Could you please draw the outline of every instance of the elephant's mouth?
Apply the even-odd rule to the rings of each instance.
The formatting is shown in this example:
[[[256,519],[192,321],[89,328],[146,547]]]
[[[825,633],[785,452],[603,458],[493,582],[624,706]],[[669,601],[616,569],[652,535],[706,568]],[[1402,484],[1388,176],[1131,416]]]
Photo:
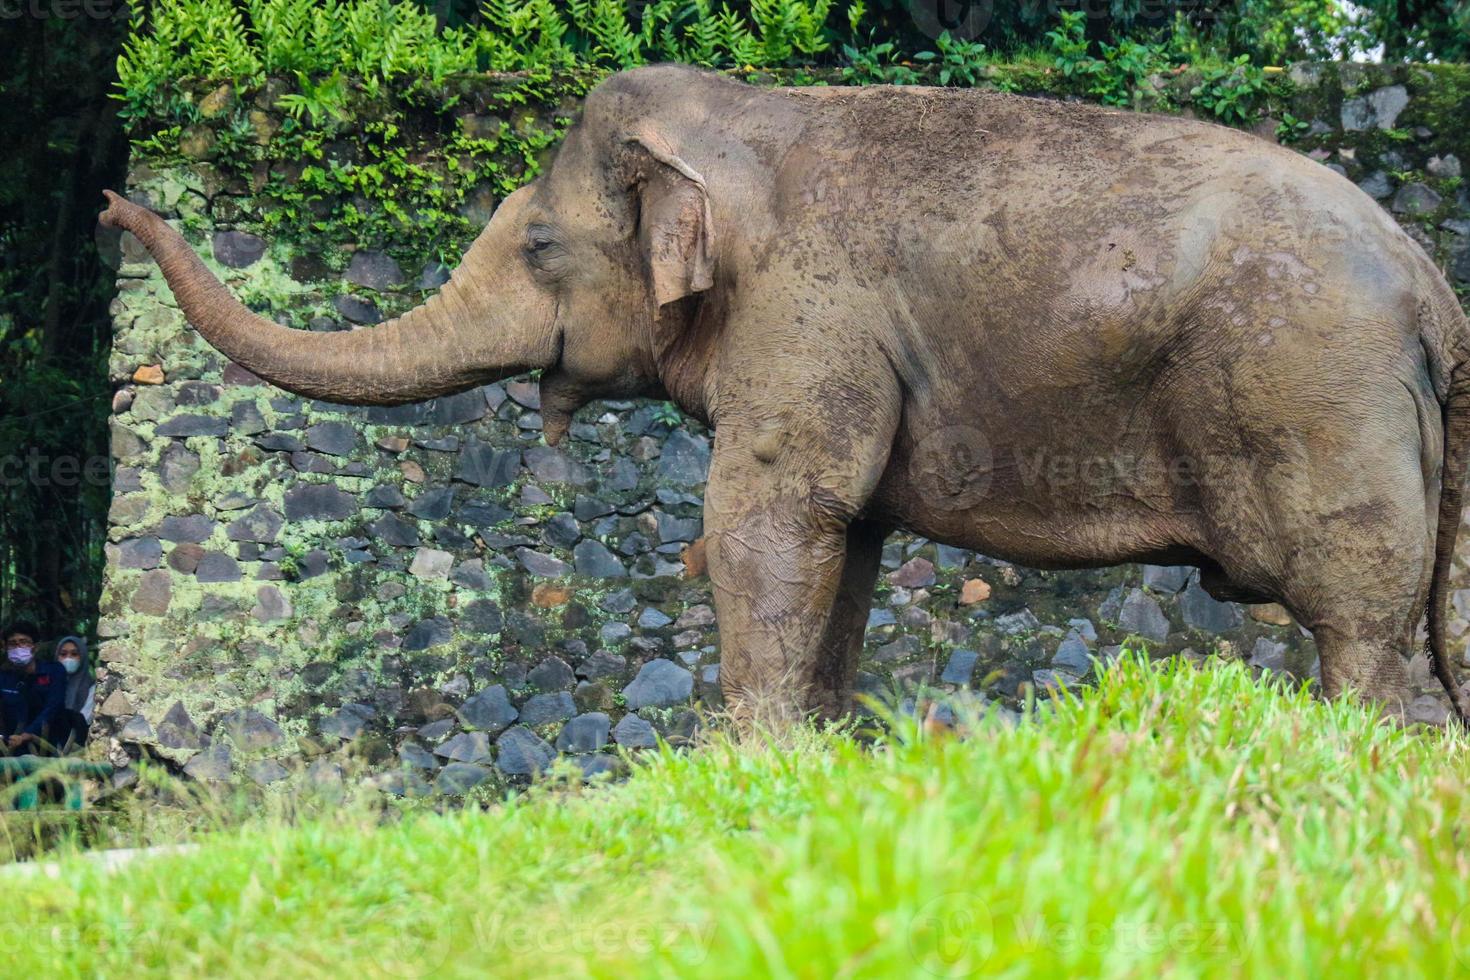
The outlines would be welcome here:
[[[542,370],[539,379],[539,390],[544,439],[548,446],[557,446],[570,427],[572,415],[590,399],[582,387],[572,380],[563,365],[565,338],[565,331],[557,326],[553,343],[553,355],[550,365]]]

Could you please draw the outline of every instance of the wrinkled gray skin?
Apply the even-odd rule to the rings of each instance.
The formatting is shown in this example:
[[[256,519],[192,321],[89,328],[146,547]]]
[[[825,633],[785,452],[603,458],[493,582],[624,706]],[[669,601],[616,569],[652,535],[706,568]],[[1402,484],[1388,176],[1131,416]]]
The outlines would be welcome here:
[[[1353,689],[1398,709],[1409,695],[1405,656],[1429,599],[1431,643],[1445,682],[1443,591],[1459,515],[1470,410],[1470,329],[1450,289],[1416,243],[1349,181],[1288,150],[1212,124],[1004,95],[916,88],[758,89],[688,68],[653,67],[620,74],[598,86],[547,174],[505,200],[443,292],[396,322],[346,334],[285,330],[245,311],[157,216],[115,197],[102,220],[134,232],[158,260],[187,317],[225,354],[281,387],[315,398],[377,405],[429,398],[539,367],[547,442],[559,441],[575,409],[598,396],[665,395],[718,429],[706,503],[708,561],[721,628],[723,692],[737,719],[847,709],[883,539],[894,527],[1035,567],[1087,567],[1134,561],[1200,565],[1206,589],[1219,598],[1280,601],[1317,636],[1327,694]]]

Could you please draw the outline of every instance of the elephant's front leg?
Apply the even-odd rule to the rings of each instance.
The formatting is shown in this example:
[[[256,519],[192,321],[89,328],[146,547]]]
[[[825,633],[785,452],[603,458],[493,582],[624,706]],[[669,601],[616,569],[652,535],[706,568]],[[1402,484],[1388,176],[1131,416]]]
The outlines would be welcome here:
[[[835,613],[851,625],[857,579],[866,578],[869,588],[876,562],[867,545],[849,556],[849,533],[882,474],[897,421],[897,402],[858,415],[846,414],[840,435],[821,414],[821,406],[796,408],[782,414],[762,413],[758,425],[742,419],[718,421],[715,455],[706,496],[706,538],[709,573],[713,583],[721,636],[721,679],[726,705],[742,729],[791,723],[813,710],[842,710],[833,698],[844,697],[851,684],[851,629],[836,629],[844,637],[839,662],[823,662],[825,646],[829,657],[839,652],[823,642]],[[840,593],[852,608],[836,609]],[[844,568],[854,575],[844,587]]]
[[[889,530],[871,521],[857,520],[848,526],[846,541],[846,555],[840,583],[822,637],[816,667],[816,681],[812,694],[814,707],[820,716],[830,719],[839,718],[851,710],[854,685],[863,645],[884,543]]]

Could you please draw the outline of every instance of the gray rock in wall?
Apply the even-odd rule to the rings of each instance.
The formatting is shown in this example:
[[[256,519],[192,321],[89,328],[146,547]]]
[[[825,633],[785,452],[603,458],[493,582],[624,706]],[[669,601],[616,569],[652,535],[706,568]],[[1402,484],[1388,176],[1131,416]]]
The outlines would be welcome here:
[[[1139,589],[1134,589],[1124,600],[1118,616],[1119,627],[1126,633],[1135,634],[1148,640],[1159,641],[1166,639],[1170,628],[1168,619],[1156,599]]]
[[[214,522],[204,515],[194,514],[185,516],[168,516],[160,523],[157,533],[164,541],[175,542],[201,543],[209,538],[214,529]]]
[[[574,717],[564,726],[555,743],[559,751],[575,753],[590,753],[599,751],[607,744],[611,723],[608,715],[601,712],[591,712]]]
[[[627,576],[627,568],[602,543],[591,539],[584,539],[573,548],[576,574],[597,578],[621,578]]]
[[[1188,566],[1173,566],[1143,565],[1143,585],[1153,592],[1163,594],[1175,594],[1183,590],[1189,580],[1193,569]]]
[[[688,700],[693,690],[693,676],[691,672],[667,660],[657,659],[648,662],[640,669],[636,678],[623,691],[629,711],[636,711],[646,707],[659,707],[677,704]]]
[[[612,730],[612,737],[620,745],[626,748],[654,748],[657,744],[657,734],[652,725],[636,714],[626,714]]]
[[[175,701],[160,720],[157,729],[156,742],[164,748],[181,749],[201,748],[203,744],[200,730],[181,701]]]
[[[1285,670],[1287,648],[1285,644],[1262,637],[1257,639],[1253,648],[1248,662],[1252,666],[1273,671],[1280,671]]]
[[[235,558],[221,552],[206,552],[200,559],[195,569],[195,579],[201,583],[223,583],[239,581],[242,577],[241,569]]]
[[[179,414],[155,427],[155,434],[162,436],[185,438],[202,436],[223,437],[228,433],[230,420],[224,417],[193,414]]]
[[[1082,676],[1090,670],[1092,653],[1087,644],[1077,632],[1072,632],[1060,643],[1051,661],[1052,668],[1069,672],[1077,676]]]
[[[358,502],[352,495],[330,484],[300,484],[287,491],[284,498],[284,510],[287,521],[312,520],[324,520],[335,521],[346,520],[358,512]]]
[[[453,625],[447,617],[437,616],[415,622],[402,641],[402,649],[410,652],[430,649],[450,642],[453,637]]]
[[[352,323],[362,325],[374,325],[383,321],[384,317],[378,307],[369,300],[349,294],[343,293],[334,298],[334,307],[341,316]]]
[[[666,441],[659,459],[657,476],[662,480],[677,486],[690,486],[703,483],[708,470],[710,455],[709,441],[678,429]]]
[[[258,750],[276,745],[284,740],[284,734],[278,724],[258,711],[251,709],[242,709],[226,715],[219,720],[217,729],[220,734],[230,739],[241,749],[247,751]]]
[[[518,725],[504,732],[496,744],[497,750],[496,767],[509,776],[531,776],[549,767],[556,754],[555,749],[528,728]]]
[[[490,761],[491,755],[489,738],[485,732],[476,731],[458,734],[449,739],[434,750],[434,754],[452,762],[475,763]]]
[[[365,250],[354,254],[346,272],[345,277],[349,282],[378,291],[387,290],[404,284],[406,279],[398,263],[384,252]]]
[[[118,568],[127,569],[149,569],[156,568],[162,560],[162,548],[158,538],[153,537],[124,540],[118,547],[115,563]]]
[[[491,776],[490,770],[482,766],[472,764],[455,762],[442,767],[435,780],[434,787],[439,793],[455,796],[466,794]]]
[[[334,456],[347,456],[359,445],[360,435],[357,429],[345,422],[322,422],[310,426],[306,431],[306,444],[309,448]]]
[[[1401,85],[1389,85],[1374,91],[1367,95],[1344,100],[1341,111],[1341,128],[1349,132],[1357,132],[1374,128],[1387,130],[1394,128],[1399,115],[1408,106],[1409,98],[1406,88]]]
[[[268,244],[261,238],[242,230],[215,231],[212,237],[212,250],[215,259],[223,265],[233,268],[247,268],[256,263],[265,253]]]
[[[1388,174],[1380,169],[1369,174],[1360,181],[1359,186],[1362,190],[1376,199],[1381,200],[1389,197],[1394,191],[1394,186]]]
[[[456,490],[452,487],[443,487],[425,490],[412,500],[407,509],[411,516],[427,521],[440,521],[448,516],[453,506]]]
[[[464,702],[458,712],[458,717],[466,726],[496,734],[503,730],[518,719],[519,713],[511,704],[505,687],[498,684],[490,687]]]
[[[192,479],[199,469],[201,464],[199,456],[178,443],[170,443],[164,450],[160,462],[159,473],[160,483],[169,493],[180,494],[186,492]]]
[[[240,542],[251,542],[267,544],[274,543],[285,522],[283,517],[272,508],[262,505],[256,507],[243,516],[232,521],[226,528],[226,535],[230,540]]]
[[[962,685],[970,683],[979,655],[977,651],[961,649],[956,649],[951,655],[940,678],[941,682],[945,683]]]
[[[130,607],[134,613],[150,616],[162,616],[168,612],[172,599],[172,578],[166,570],[155,570],[144,573],[133,594]]]
[[[513,482],[521,466],[521,454],[519,450],[503,450],[474,441],[465,444],[460,452],[455,478],[459,481],[480,487],[499,487],[508,485]]]
[[[541,553],[528,548],[521,548],[515,554],[525,569],[533,575],[548,578],[564,577],[572,573],[572,566],[552,556]]]
[[[407,741],[398,746],[398,758],[404,766],[418,769],[435,770],[440,766],[436,756],[417,742]]]
[[[264,585],[257,590],[257,603],[252,610],[252,615],[256,620],[265,623],[289,620],[292,614],[292,606],[289,600],[279,588],[271,585]]]
[[[1215,634],[1222,634],[1240,626],[1244,618],[1243,610],[1238,604],[1217,601],[1206,593],[1195,577],[1180,597],[1179,607],[1186,626]]]
[[[204,750],[193,756],[184,766],[185,775],[198,780],[216,782],[228,780],[232,773],[232,754],[227,744],[221,743]]]
[[[536,694],[526,700],[520,709],[519,722],[530,727],[538,727],[554,722],[567,720],[576,713],[576,704],[569,692],[560,692]]]

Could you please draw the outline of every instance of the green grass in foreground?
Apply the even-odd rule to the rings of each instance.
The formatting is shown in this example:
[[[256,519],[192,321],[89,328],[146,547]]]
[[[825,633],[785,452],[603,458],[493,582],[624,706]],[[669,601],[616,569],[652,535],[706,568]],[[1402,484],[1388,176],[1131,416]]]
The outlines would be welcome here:
[[[1382,728],[1364,710],[1257,683],[1240,664],[1150,666],[1124,660],[1090,693],[1015,728],[982,720],[967,739],[925,737],[913,728],[873,749],[838,735],[802,732],[777,744],[739,747],[717,739],[693,752],[658,756],[613,788],[548,787],[491,812],[421,813],[382,827],[364,816],[220,832],[194,854],[146,859],[109,875],[78,858],[65,858],[59,878],[9,883],[6,975],[224,975],[699,976],[1234,975],[1452,975],[1470,972],[1470,877],[1464,817],[1470,761],[1464,737]]]

